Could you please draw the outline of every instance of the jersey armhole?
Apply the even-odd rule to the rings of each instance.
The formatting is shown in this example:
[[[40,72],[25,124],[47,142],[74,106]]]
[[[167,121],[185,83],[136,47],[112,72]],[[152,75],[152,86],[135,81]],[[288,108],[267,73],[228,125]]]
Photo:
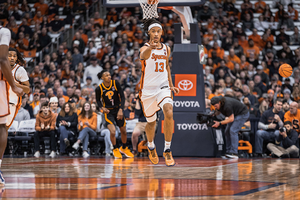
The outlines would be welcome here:
[[[99,86],[101,94],[101,98],[103,94],[103,91],[101,85],[101,83]]]
[[[116,86],[116,81],[114,79],[113,83],[116,90],[117,92],[118,90]]]
[[[22,66],[19,65],[15,71],[14,75],[14,79],[20,83],[23,83],[21,81],[17,79],[17,73],[18,69]]]

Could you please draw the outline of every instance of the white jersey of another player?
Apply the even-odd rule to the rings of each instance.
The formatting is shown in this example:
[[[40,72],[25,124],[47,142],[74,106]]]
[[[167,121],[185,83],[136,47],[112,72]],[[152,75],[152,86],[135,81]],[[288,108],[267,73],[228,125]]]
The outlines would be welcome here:
[[[15,82],[20,83],[24,82],[29,80],[29,78],[27,74],[27,72],[23,67],[18,64],[15,64],[14,68],[12,70],[12,75],[15,81]],[[10,87],[9,94],[9,103],[11,103],[17,105],[18,103],[18,99],[19,99],[18,95],[13,92],[11,88]]]
[[[141,87],[143,96],[144,95],[154,95],[158,92],[159,92],[162,87],[169,87],[168,74],[168,72],[166,68],[167,64],[168,54],[168,49],[166,45],[162,43],[161,42],[162,48],[158,49],[153,49],[151,52],[150,57],[146,60],[142,60],[142,64],[143,76],[141,82]],[[146,46],[149,46],[149,43],[145,43]]]
[[[21,105],[21,97],[17,96],[12,90],[10,86],[9,93],[9,102],[10,114],[8,115],[6,124],[9,128],[13,122],[13,121],[16,116],[19,109]],[[26,71],[23,67],[18,64],[15,64],[13,69],[12,70],[12,75],[14,79],[15,82],[20,83],[25,82],[29,80],[29,78]]]

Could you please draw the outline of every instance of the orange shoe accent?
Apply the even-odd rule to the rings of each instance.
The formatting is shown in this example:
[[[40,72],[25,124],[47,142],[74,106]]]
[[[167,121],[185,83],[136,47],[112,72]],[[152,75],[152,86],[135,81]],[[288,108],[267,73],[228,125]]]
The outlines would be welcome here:
[[[156,165],[157,164],[159,163],[159,159],[156,151],[156,148],[155,148],[152,150],[149,149],[149,146],[148,149],[149,155],[148,156],[151,162]]]
[[[175,164],[175,162],[172,156],[171,150],[170,152],[165,152],[164,151],[163,156],[165,159],[166,165],[169,166],[174,166]]]
[[[128,158],[133,158],[134,156],[130,150],[130,148],[129,150],[127,146],[124,150],[123,147],[120,147],[119,152],[123,154]]]
[[[115,159],[122,159],[122,156],[118,148],[114,148],[116,149],[113,149],[113,155]]]

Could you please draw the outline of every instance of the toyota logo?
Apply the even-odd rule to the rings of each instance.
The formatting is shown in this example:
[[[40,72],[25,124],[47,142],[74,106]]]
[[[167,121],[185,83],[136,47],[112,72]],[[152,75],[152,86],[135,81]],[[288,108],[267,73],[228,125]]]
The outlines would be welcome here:
[[[179,88],[184,91],[187,91],[192,89],[193,87],[193,83],[189,80],[181,80],[178,84],[178,88]]]

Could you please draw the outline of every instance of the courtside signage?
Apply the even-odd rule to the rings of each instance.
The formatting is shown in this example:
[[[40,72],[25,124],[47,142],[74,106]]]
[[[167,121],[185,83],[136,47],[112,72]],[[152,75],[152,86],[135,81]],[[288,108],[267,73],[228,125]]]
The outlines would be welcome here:
[[[197,75],[195,74],[175,74],[175,87],[178,87],[180,91],[179,94],[175,94],[175,96],[196,96],[197,86]]]

